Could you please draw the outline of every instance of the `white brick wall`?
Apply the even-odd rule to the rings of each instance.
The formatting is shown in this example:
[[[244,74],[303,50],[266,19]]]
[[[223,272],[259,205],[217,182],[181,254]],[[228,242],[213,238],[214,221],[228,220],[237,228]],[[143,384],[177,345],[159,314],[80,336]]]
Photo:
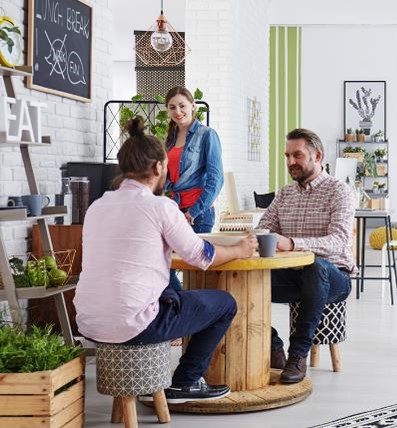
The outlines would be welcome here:
[[[112,80],[111,68],[112,26],[112,0],[92,0],[93,14],[92,91],[92,103],[83,103],[62,97],[27,89],[21,78],[13,78],[16,96],[34,100],[39,100],[47,104],[47,109],[43,114],[43,135],[51,135],[52,147],[35,148],[31,150],[33,164],[41,193],[46,194],[60,193],[61,177],[60,166],[69,161],[102,161],[103,104],[111,98]],[[19,149],[1,148],[0,153],[0,194],[17,195],[28,193],[28,188]],[[20,254],[26,251],[26,239],[30,230],[25,224],[6,223],[1,226],[9,253]],[[7,15],[15,19],[26,35],[28,29],[21,24],[27,22],[27,2],[23,0],[2,0],[1,4]],[[4,93],[4,87],[0,85],[0,94]]]
[[[198,87],[204,92],[204,98],[211,106],[211,125],[219,133],[222,143],[224,170],[234,172],[241,209],[254,207],[253,191],[266,192],[268,187],[268,170],[266,166],[268,159],[268,75],[269,47],[267,11],[269,6],[269,0],[248,0],[244,2],[237,0],[203,0],[199,2],[186,2],[186,40],[192,51],[186,62],[186,84],[191,91]],[[248,102],[247,97],[252,98],[256,97],[262,104],[262,135],[263,147],[260,161],[248,161]],[[224,190],[216,202],[219,210],[227,208]]]

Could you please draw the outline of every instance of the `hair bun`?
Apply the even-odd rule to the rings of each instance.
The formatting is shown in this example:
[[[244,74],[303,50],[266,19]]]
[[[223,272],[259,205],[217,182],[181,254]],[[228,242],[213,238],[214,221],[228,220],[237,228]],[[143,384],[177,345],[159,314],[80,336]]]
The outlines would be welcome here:
[[[140,137],[145,135],[144,131],[146,127],[143,119],[141,116],[137,116],[134,118],[129,120],[127,124],[127,128],[129,133],[131,137],[135,137],[136,136]]]

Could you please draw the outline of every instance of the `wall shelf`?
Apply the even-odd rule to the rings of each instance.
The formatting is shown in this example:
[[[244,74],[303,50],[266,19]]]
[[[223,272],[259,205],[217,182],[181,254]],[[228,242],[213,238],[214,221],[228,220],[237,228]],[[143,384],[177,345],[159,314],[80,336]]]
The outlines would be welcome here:
[[[0,75],[5,76],[31,76],[32,74],[32,66],[23,65],[21,66],[16,66],[13,68],[2,66],[0,64]]]

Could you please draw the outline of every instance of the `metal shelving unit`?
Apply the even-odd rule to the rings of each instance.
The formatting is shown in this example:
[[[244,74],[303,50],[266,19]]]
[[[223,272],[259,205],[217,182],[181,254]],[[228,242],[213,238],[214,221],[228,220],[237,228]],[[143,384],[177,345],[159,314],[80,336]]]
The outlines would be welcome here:
[[[387,152],[387,159],[376,163],[378,165],[386,165],[386,175],[364,176],[361,178],[363,186],[363,188],[366,192],[371,198],[384,198],[388,196],[389,184],[389,163],[388,159],[389,151],[389,144],[388,140],[371,142],[350,142],[343,140],[336,140],[336,157],[343,157],[343,148],[348,146],[357,147],[363,147],[367,152],[373,153],[376,149],[381,148],[386,148]],[[372,187],[373,181],[379,181],[386,182],[386,190],[382,193],[374,193]]]
[[[12,321],[17,324],[21,324],[21,311],[18,299],[54,297],[58,315],[64,339],[66,343],[73,343],[73,338],[63,293],[74,288],[76,284],[69,284],[62,287],[47,288],[41,287],[16,288],[8,260],[8,256],[2,234],[0,228],[0,273],[4,289],[0,289],[0,300],[7,300],[9,304],[11,317]],[[44,251],[49,253],[53,253],[53,247],[46,219],[53,217],[59,217],[65,215],[67,211],[66,207],[48,207],[43,209],[43,213],[39,216],[31,217],[27,215],[26,209],[6,209],[0,211],[0,222],[19,221],[29,221],[33,220],[37,222]],[[0,135],[0,147],[19,147],[20,149],[29,188],[31,194],[39,194],[38,187],[30,157],[29,147],[45,147],[45,145],[51,144],[50,137],[43,137],[41,143],[35,143],[23,141],[18,142],[6,141],[4,135]],[[13,68],[9,68],[0,66],[0,75],[3,80],[7,96],[15,99],[15,93],[12,80],[12,76],[20,76],[25,77],[31,75],[31,67],[24,66]]]

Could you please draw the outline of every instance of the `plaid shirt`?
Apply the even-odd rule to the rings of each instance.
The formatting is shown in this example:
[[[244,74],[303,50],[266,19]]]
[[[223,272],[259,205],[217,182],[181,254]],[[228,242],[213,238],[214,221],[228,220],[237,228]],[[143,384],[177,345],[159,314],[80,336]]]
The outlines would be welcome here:
[[[311,251],[324,258],[338,267],[343,268],[351,272],[357,272],[352,254],[352,245],[353,225],[355,210],[355,204],[352,190],[345,184],[330,176],[324,171],[304,187],[297,183],[283,187],[263,216],[258,227],[266,229],[292,239],[294,244],[294,250]]]

